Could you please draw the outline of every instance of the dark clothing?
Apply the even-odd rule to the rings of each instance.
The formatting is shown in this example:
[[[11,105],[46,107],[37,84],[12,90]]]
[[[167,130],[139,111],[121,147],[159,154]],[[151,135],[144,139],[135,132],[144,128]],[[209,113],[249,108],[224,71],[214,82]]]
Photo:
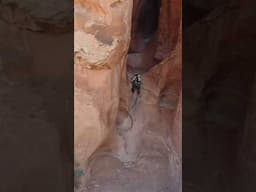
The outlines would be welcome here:
[[[131,90],[133,94],[135,91],[137,91],[137,94],[140,94],[141,83],[141,79],[140,75],[136,74],[135,75],[132,79],[132,89]]]

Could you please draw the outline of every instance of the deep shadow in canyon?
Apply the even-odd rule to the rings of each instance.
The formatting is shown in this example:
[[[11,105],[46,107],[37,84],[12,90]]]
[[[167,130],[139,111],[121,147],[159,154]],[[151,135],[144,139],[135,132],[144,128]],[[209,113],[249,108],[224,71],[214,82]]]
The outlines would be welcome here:
[[[256,31],[254,24],[256,20],[255,8],[255,2],[251,1],[208,1],[206,2],[185,0],[183,6],[183,46],[183,164],[183,191],[187,192],[194,191],[220,192],[241,191],[250,192],[255,191],[256,187],[255,183],[256,175],[255,148],[256,150],[255,133],[256,128],[255,123],[255,78],[256,68],[254,64],[255,58],[253,51],[256,41],[255,37]]]
[[[156,51],[157,45],[157,41],[159,30],[159,25],[161,5],[161,0],[154,1],[150,0],[142,0],[140,1],[135,1],[133,10],[132,19],[131,39],[129,47],[128,56],[128,61],[127,65],[128,71],[138,73],[144,73],[148,71],[155,65],[160,63],[161,61],[156,59],[154,55]]]

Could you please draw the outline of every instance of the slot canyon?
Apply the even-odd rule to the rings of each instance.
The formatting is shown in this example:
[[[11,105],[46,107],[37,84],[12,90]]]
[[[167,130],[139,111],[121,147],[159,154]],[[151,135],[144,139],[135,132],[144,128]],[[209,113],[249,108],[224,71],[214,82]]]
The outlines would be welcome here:
[[[75,57],[74,77],[75,81],[75,101],[74,105],[75,121],[74,139],[75,165],[75,191],[84,192],[181,192],[181,186],[181,97],[181,0],[136,0],[132,1],[126,0],[75,0],[75,15],[74,28],[75,43],[74,47]],[[140,94],[131,91],[131,80],[135,74],[139,74],[141,78]]]
[[[256,6],[255,0],[207,0],[157,0],[0,0],[0,148],[1,152],[0,165],[0,192],[67,192],[71,191],[82,192],[254,192],[256,187],[256,141],[255,117],[256,93],[255,62]],[[133,80],[137,73],[141,79],[140,92],[132,92]]]

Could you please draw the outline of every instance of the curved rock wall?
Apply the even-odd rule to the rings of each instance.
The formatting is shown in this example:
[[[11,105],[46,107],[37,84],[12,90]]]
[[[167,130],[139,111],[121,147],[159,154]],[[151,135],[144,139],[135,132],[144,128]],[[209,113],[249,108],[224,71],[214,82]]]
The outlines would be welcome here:
[[[89,192],[98,191],[120,191],[129,192],[133,190],[142,192],[147,191],[181,191],[181,185],[181,93],[181,14],[180,0],[169,2],[165,1],[161,10],[163,12],[160,16],[160,29],[150,43],[142,49],[134,48],[141,51],[138,56],[130,58],[128,51],[130,41],[132,37],[131,49],[135,38],[136,45],[136,34],[131,36],[137,21],[135,13],[146,7],[140,7],[142,1],[134,1],[134,8],[131,0],[110,0],[106,1],[100,0],[75,0],[75,7],[75,143],[75,178],[76,190]],[[133,73],[143,71],[142,76],[143,81],[141,95],[137,96],[130,92],[130,79]],[[164,49],[164,53],[156,63],[155,58],[157,47],[159,47],[158,54]],[[128,66],[133,69],[126,72],[126,63],[128,55]],[[129,182],[133,178],[138,178],[134,183]],[[162,38],[169,38],[165,43]],[[163,27],[170,22],[167,29]],[[166,13],[171,13],[169,19]]]
[[[125,62],[129,44],[131,25],[132,1],[122,0],[76,0],[75,5],[75,93],[75,160],[84,171],[88,158],[107,138],[113,135],[115,122],[119,108],[121,83],[125,78]]]
[[[161,12],[159,22],[160,22],[159,26],[159,30],[157,51],[155,55],[156,58],[162,60],[170,55],[170,53],[176,46],[178,42],[178,39],[181,38],[181,26],[182,18],[181,20],[182,14],[182,1],[178,0],[162,0]]]

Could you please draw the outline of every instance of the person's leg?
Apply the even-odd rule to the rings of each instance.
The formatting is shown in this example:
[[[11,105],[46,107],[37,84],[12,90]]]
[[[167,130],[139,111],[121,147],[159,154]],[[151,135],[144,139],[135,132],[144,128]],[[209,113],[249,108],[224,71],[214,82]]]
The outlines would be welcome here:
[[[131,89],[132,93],[134,93],[135,89],[134,84]]]
[[[137,86],[136,87],[138,95],[140,94],[140,86],[139,85]]]

